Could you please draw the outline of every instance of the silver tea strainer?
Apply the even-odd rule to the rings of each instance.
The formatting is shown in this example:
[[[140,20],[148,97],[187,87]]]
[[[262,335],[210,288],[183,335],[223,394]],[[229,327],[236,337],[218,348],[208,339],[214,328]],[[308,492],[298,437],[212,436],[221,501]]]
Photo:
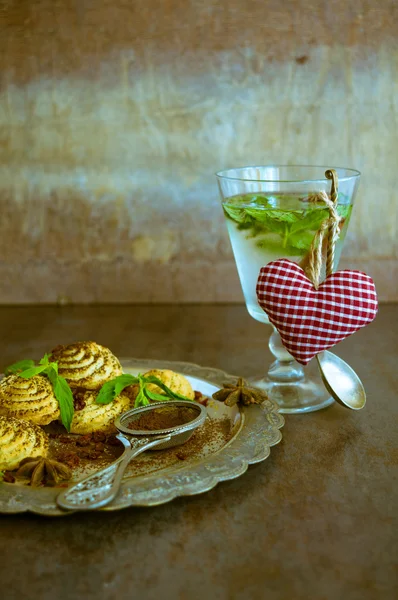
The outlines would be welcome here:
[[[106,467],[81,480],[76,484],[60,493],[57,498],[57,503],[61,508],[74,511],[100,508],[111,502],[117,495],[125,469],[133,458],[145,451],[151,449],[161,450],[184,444],[192,435],[195,429],[205,422],[206,414],[206,408],[197,402],[174,400],[156,403],[143,407],[132,409],[124,413],[114,422],[120,433],[116,437],[124,444],[124,452],[118,459]],[[163,421],[168,419],[172,426],[164,427]],[[159,427],[154,429],[151,425]]]

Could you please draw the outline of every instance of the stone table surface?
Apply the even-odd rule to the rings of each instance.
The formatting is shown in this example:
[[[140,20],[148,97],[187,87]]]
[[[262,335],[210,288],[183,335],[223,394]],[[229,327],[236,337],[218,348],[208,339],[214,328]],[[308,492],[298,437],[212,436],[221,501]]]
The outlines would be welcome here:
[[[4,599],[118,599],[122,598],[167,599],[327,599],[360,600],[397,598],[397,411],[398,305],[383,305],[375,322],[340,344],[335,351],[358,372],[367,390],[368,401],[364,411],[353,412],[336,405],[312,414],[286,416],[282,442],[272,449],[270,459],[252,467],[238,479],[222,483],[206,494],[178,499],[159,507],[126,509],[115,513],[84,513],[62,518],[45,518],[30,514],[1,516],[1,585]],[[271,358],[267,345],[270,328],[252,320],[241,305],[194,305],[134,306],[0,307],[1,366],[25,357],[38,357],[58,344],[91,338],[109,347],[119,356],[191,361],[248,377],[264,371]]]

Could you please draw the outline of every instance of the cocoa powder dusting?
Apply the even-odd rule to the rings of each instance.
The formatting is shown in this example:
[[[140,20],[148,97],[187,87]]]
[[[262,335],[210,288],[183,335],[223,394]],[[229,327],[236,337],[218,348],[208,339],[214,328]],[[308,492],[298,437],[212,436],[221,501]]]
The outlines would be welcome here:
[[[15,478],[14,474],[9,471],[5,471],[3,477],[2,481],[5,483],[15,483]]]
[[[175,427],[181,426],[195,419],[199,415],[198,411],[193,408],[180,406],[178,407],[163,407],[146,411],[141,413],[138,418],[129,422],[128,427],[133,430],[144,431],[152,431],[168,429]]]
[[[95,465],[96,469],[103,467],[115,460],[123,452],[123,447],[120,441],[113,435],[109,435],[102,432],[97,432],[90,434],[81,435],[73,434],[65,434],[64,430],[61,425],[52,424],[44,428],[48,431],[50,439],[50,456],[55,459],[65,464],[77,473],[84,469]]]
[[[209,399],[208,397],[204,395],[199,391],[194,391],[195,401],[199,403],[206,407],[208,405]]]
[[[85,408],[86,404],[84,397],[86,392],[87,391],[83,388],[78,387],[73,389],[73,393],[74,409],[76,411],[82,410]]]
[[[131,462],[127,470],[127,475],[132,476],[140,476],[181,465],[187,466],[190,462],[195,462],[220,450],[231,440],[235,432],[235,428],[231,421],[228,417],[221,419],[207,416],[206,422],[194,431],[192,437],[184,444],[165,450],[157,450],[149,451],[138,456],[135,460]]]

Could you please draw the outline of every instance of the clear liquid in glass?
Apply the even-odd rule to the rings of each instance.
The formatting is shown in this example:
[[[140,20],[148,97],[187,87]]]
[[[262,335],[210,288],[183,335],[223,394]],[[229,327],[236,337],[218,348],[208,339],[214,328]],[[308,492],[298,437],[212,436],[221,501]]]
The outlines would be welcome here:
[[[258,192],[233,196],[225,199],[222,203],[232,247],[248,311],[252,317],[261,322],[268,323],[268,317],[257,303],[256,286],[260,269],[270,262],[282,258],[286,258],[297,263],[305,269],[308,264],[308,255],[312,241],[322,222],[329,217],[329,211],[323,202],[309,202],[307,197],[300,193],[279,194]],[[352,210],[349,199],[340,194],[337,209],[340,218],[340,235],[335,247],[335,267],[338,263]]]

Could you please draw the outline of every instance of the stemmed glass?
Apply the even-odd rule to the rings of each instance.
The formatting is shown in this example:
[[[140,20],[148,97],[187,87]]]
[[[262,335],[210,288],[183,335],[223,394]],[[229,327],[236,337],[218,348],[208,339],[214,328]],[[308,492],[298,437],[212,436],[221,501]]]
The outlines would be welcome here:
[[[330,195],[330,182],[324,172],[330,167],[314,166],[291,166],[273,165],[269,166],[249,166],[221,171],[216,174],[228,231],[248,312],[256,320],[269,325],[268,317],[257,302],[256,285],[261,267],[274,260],[286,258],[300,264],[305,270],[308,260],[308,253],[313,239],[323,220],[328,218],[328,210],[322,202],[310,202],[315,194],[323,191]],[[305,367],[296,362],[283,346],[279,335],[274,328],[269,341],[269,347],[275,358],[266,375],[251,379],[251,383],[267,391],[268,395],[279,404],[281,412],[288,413],[309,412],[323,408],[334,402],[322,383],[315,359]],[[351,214],[353,201],[359,184],[360,173],[354,169],[335,168],[338,178],[338,200],[337,211],[340,217],[340,235],[335,247],[334,271],[338,264]]]

